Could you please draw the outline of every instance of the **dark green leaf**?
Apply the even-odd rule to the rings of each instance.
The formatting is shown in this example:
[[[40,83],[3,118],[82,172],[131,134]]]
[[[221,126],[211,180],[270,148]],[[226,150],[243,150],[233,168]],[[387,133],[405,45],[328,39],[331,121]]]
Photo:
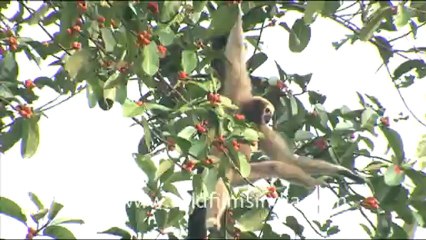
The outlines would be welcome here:
[[[309,26],[305,25],[304,20],[302,19],[297,19],[291,29],[289,41],[289,47],[292,52],[302,52],[307,46],[310,40],[311,34],[311,30]]]
[[[55,239],[76,239],[72,232],[66,228],[61,226],[53,225],[45,228],[43,232],[44,235],[49,236]]]
[[[118,236],[122,238],[123,239],[129,239],[131,238],[131,234],[127,231],[123,229],[116,227],[112,227],[100,233],[109,234],[116,236]]]
[[[22,210],[18,204],[17,204],[13,201],[9,199],[4,197],[0,197],[0,213],[11,217],[25,224],[26,226],[26,222],[27,220],[26,216],[22,211]]]
[[[301,236],[304,230],[304,227],[300,224],[298,223],[297,219],[293,216],[288,216],[286,219],[286,220],[285,224],[293,230],[297,235]]]
[[[230,30],[236,21],[237,16],[239,10],[236,5],[226,6],[228,5],[223,4],[218,7],[218,9],[211,14],[211,18],[212,20],[209,27],[209,37],[211,37],[223,35],[229,33]]]
[[[397,67],[394,71],[394,80],[398,79],[404,74],[408,72],[413,69],[422,69],[426,68],[426,63],[421,59],[416,59],[412,60],[408,60],[403,63]]]
[[[21,117],[16,119],[8,131],[0,133],[0,152],[5,152],[12,147],[21,139],[22,135],[22,131],[23,123],[24,119]]]
[[[3,81],[15,81],[17,80],[18,70],[18,66],[12,53],[8,51],[4,53],[3,54],[3,58],[0,62],[0,79]]]
[[[390,128],[381,126],[380,128],[388,141],[389,145],[393,151],[394,153],[396,158],[397,164],[401,164],[405,158],[405,155],[403,143],[402,139],[398,132]]]
[[[374,33],[380,25],[381,21],[389,14],[391,14],[391,7],[382,7],[375,11],[369,21],[365,23],[363,27],[360,31],[359,38],[363,41],[367,41],[372,37]]]
[[[266,54],[261,52],[259,53],[257,53],[250,58],[247,62],[248,69],[252,72],[254,71],[264,63],[265,63],[268,58]]]

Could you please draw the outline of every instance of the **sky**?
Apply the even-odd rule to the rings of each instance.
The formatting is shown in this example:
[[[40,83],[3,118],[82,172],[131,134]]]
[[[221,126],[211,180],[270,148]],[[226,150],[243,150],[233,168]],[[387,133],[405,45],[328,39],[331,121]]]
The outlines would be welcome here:
[[[40,120],[40,144],[36,154],[30,159],[21,159],[19,143],[0,157],[0,195],[16,201],[26,211],[36,210],[28,197],[28,192],[35,192],[47,206],[54,200],[64,205],[59,217],[80,218],[86,222],[82,225],[68,225],[76,237],[100,239],[111,236],[96,233],[114,226],[125,228],[126,215],[125,204],[132,200],[147,202],[142,189],[146,178],[133,159],[131,154],[137,151],[137,145],[144,132],[140,127],[131,127],[132,121],[123,117],[121,107],[117,104],[109,111],[103,111],[97,107],[90,109],[84,92],[46,113],[47,117]],[[263,50],[271,58],[254,73],[260,76],[279,76],[273,60],[277,60],[286,72],[302,74],[314,73],[308,89],[319,91],[327,96],[325,107],[329,110],[346,105],[353,109],[360,108],[355,91],[370,94],[378,98],[387,110],[386,114],[392,118],[397,116],[399,112],[407,113],[384,69],[377,70],[381,63],[380,56],[374,46],[359,41],[352,45],[347,44],[337,51],[332,47],[331,43],[341,39],[349,33],[336,24],[319,17],[312,26],[312,38],[307,48],[301,53],[291,53],[288,48],[288,33],[279,26],[265,30],[262,39],[264,41]],[[312,195],[298,205],[310,219],[315,219],[323,222],[332,214],[342,209],[332,210],[334,198],[327,190],[320,189],[318,193]],[[390,124],[402,135],[407,157],[415,160],[415,150],[421,135],[426,133],[425,129],[411,118],[407,121]],[[364,238],[368,237],[357,223],[364,221],[356,211],[333,218],[338,225],[341,231],[332,238]],[[402,90],[403,95],[415,114],[423,119],[426,112],[423,105],[418,103],[426,100],[426,83],[418,80],[412,87]],[[22,53],[18,58],[20,66],[19,80],[33,79],[39,76],[54,76],[55,69],[44,65],[39,69],[35,63],[29,62]],[[23,238],[26,233],[25,227],[20,223],[6,216],[0,215],[0,238]],[[316,236],[299,214],[281,200],[277,209],[280,216],[294,215],[305,226],[306,236]],[[402,41],[401,47],[416,45],[426,42],[426,30],[421,30],[415,43],[409,37]],[[47,36],[35,27],[21,35],[47,41]],[[53,91],[43,90],[41,97],[35,106],[39,106],[57,96]],[[138,99],[137,87],[133,82],[129,86],[129,99]],[[284,19],[290,27],[298,15],[289,13]],[[379,142],[376,151],[380,155],[384,154],[385,146],[384,142]],[[426,229],[418,229],[416,238],[426,238]],[[184,208],[189,204],[188,194],[184,201],[175,203]],[[364,189],[359,190],[368,197],[370,193]],[[397,66],[402,61],[394,61],[391,67]],[[190,187],[178,188],[183,192]],[[279,230],[291,231],[281,227]],[[317,211],[319,205],[321,210]]]

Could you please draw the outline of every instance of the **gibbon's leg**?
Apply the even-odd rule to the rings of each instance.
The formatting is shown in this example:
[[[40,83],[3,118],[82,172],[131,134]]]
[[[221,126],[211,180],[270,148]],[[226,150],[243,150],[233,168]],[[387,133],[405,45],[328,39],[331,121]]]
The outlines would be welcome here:
[[[279,134],[269,127],[264,124],[259,126],[259,130],[264,134],[264,138],[260,139],[259,146],[270,158],[282,161],[284,161],[293,165],[296,165],[306,173],[304,174],[315,175],[341,175],[349,178],[359,183],[364,183],[365,181],[362,177],[354,173],[350,170],[342,166],[330,163],[323,160],[309,159],[311,158],[300,156],[298,157],[293,155],[289,148],[287,144],[282,138]]]
[[[303,186],[309,188],[314,188],[315,186],[324,184],[323,180],[313,178],[313,177],[306,173],[303,169],[296,165],[284,161],[270,160],[265,161],[250,163],[251,169],[250,175],[246,179],[250,181],[254,181],[270,177],[282,178],[295,184]],[[244,179],[238,174],[235,174],[231,182],[233,186],[237,186],[242,185],[246,183]]]
[[[211,199],[207,202],[207,215],[206,226],[208,229],[213,227],[217,229],[221,229],[221,219],[224,213],[229,205],[230,201],[230,195],[228,189],[222,179],[221,177],[218,181],[216,185],[215,192]]]
[[[365,181],[366,180],[362,177],[354,173],[350,170],[342,166],[333,164],[325,161],[323,160],[316,159],[312,159],[308,157],[302,156],[298,156],[297,163],[297,165],[304,169],[304,171],[312,175],[317,175],[321,174],[328,175],[341,175],[349,178],[357,182],[358,183],[364,183]]]

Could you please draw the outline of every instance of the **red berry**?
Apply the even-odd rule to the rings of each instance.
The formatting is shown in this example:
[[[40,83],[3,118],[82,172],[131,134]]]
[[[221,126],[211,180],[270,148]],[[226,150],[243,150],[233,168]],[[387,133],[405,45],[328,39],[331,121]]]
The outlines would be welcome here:
[[[241,114],[235,114],[234,116],[236,120],[241,121],[245,120],[245,115]]]
[[[106,19],[104,19],[106,18],[102,16],[98,16],[97,19],[98,22],[100,23],[104,23]]]
[[[164,46],[160,44],[160,45],[157,46],[158,52],[160,53],[160,57],[163,58],[165,57],[167,52],[167,48]]]
[[[381,120],[380,121],[384,126],[389,127],[390,126],[389,117],[383,117],[379,119]]]
[[[32,80],[29,79],[25,81],[24,84],[27,89],[31,89],[35,87],[36,87],[36,86]]]
[[[148,2],[147,7],[153,14],[157,14],[159,11],[159,7],[157,2],[150,1],[152,2]]]
[[[178,74],[179,81],[180,80],[182,80],[187,78],[188,76],[188,74],[186,72],[182,71],[181,70]]]
[[[79,42],[73,42],[72,44],[72,48],[76,50],[79,50],[81,47],[81,43]]]

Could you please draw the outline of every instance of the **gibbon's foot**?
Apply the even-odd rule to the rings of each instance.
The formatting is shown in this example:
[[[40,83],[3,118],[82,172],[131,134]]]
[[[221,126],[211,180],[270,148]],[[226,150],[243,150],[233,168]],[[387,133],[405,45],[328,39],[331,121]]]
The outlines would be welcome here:
[[[365,183],[366,181],[363,176],[362,176],[351,171],[347,169],[342,169],[337,172],[338,174],[346,177],[351,179],[355,181],[356,183],[361,184]]]
[[[211,217],[207,219],[206,224],[207,229],[216,229],[216,231],[220,229],[221,225],[220,227],[220,221],[218,221],[218,219],[214,217]]]

